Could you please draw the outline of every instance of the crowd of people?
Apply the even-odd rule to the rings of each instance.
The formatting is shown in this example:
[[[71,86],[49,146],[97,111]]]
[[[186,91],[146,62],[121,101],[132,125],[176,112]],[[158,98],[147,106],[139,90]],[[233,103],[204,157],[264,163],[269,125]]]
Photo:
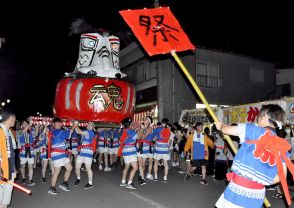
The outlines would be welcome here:
[[[143,185],[150,180],[156,181],[160,180],[164,183],[168,183],[168,173],[170,166],[180,168],[179,173],[184,174],[184,178],[187,183],[191,177],[200,176],[202,185],[208,185],[206,178],[208,174],[215,180],[225,180],[231,187],[233,183],[228,181],[226,175],[232,170],[240,175],[247,171],[249,175],[251,170],[237,169],[242,166],[243,157],[238,156],[238,161],[233,164],[234,156],[231,149],[223,137],[223,133],[232,135],[233,143],[237,149],[248,148],[249,144],[239,144],[244,142],[245,127],[235,124],[228,126],[218,122],[214,125],[198,123],[184,127],[176,123],[172,124],[166,119],[154,124],[151,116],[146,116],[142,122],[134,122],[129,118],[124,119],[120,128],[95,128],[94,122],[88,122],[86,128],[81,129],[77,122],[73,122],[71,127],[63,127],[61,119],[55,117],[50,125],[33,124],[33,120],[26,120],[15,124],[15,116],[11,111],[1,112],[1,126],[0,137],[6,138],[6,142],[1,140],[1,168],[6,171],[0,173],[1,177],[11,180],[19,178],[23,184],[34,187],[36,180],[33,174],[37,164],[41,164],[42,170],[41,183],[47,183],[46,175],[49,164],[49,175],[51,175],[49,194],[55,195],[59,193],[56,187],[57,180],[60,174],[64,169],[64,181],[57,187],[64,191],[71,191],[68,182],[74,166],[76,180],[74,185],[78,186],[81,179],[81,169],[87,171],[88,183],[84,185],[84,189],[93,188],[93,176],[92,163],[97,161],[99,171],[113,171],[118,165],[123,167],[122,176],[120,186],[135,190],[134,180],[137,175],[138,184]],[[0,180],[0,202],[4,207],[10,203],[12,187],[7,184],[2,185]],[[293,126],[287,125],[278,134],[287,140],[289,144],[294,145]],[[228,187],[217,203],[217,207],[226,207],[222,204],[227,203],[226,194]],[[272,197],[279,198],[283,196],[282,190],[278,188],[277,193]],[[294,147],[289,157],[294,159]],[[247,130],[252,132],[255,127],[251,126]],[[161,169],[164,174],[157,174]],[[27,165],[28,174],[25,173]],[[3,159],[8,158],[8,163]],[[164,175],[159,179],[159,175]]]

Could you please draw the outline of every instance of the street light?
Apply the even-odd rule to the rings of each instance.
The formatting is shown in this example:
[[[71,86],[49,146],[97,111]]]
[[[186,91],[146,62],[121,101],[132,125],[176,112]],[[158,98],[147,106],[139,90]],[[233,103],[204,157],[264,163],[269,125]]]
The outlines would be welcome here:
[[[37,112],[37,116],[38,115],[41,113]]]
[[[5,102],[3,102],[0,104],[4,107],[5,106]]]
[[[6,99],[8,100],[5,102],[10,103],[11,102],[10,99]]]

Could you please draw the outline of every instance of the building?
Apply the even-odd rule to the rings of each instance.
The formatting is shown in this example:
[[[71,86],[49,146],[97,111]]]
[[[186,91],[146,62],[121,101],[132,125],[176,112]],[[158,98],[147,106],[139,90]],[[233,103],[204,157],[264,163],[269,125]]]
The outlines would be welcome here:
[[[178,54],[186,67],[198,84],[209,103],[220,105],[235,105],[245,103],[255,102],[275,98],[276,92],[276,73],[274,64],[254,59],[248,57],[201,48],[197,48],[196,53],[190,52],[184,52]],[[173,122],[178,121],[182,110],[194,108],[200,101],[190,84],[174,60],[171,55],[166,55],[149,57],[137,43],[133,42],[122,50],[120,54],[120,66],[122,71],[128,75],[128,79],[135,84],[136,92],[136,113],[145,112],[151,109],[158,108],[158,119],[167,118]]]

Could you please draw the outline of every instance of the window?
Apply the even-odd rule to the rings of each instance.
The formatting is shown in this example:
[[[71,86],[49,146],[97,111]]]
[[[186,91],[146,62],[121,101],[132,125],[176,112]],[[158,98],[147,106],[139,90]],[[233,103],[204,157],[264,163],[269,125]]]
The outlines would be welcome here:
[[[265,83],[265,71],[261,69],[251,68],[250,68],[249,72],[250,78],[250,82],[255,83]]]
[[[199,63],[197,64],[196,73],[196,82],[200,85],[198,86],[207,87],[218,87],[222,85],[221,79],[219,77],[219,66],[216,64],[209,64]]]

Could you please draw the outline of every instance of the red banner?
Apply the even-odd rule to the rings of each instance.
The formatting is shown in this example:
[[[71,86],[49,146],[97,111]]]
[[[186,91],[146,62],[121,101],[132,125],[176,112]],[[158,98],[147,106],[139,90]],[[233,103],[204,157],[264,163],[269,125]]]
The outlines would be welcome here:
[[[151,9],[129,10],[124,10],[119,12],[130,27],[147,52],[151,56],[161,54],[169,53],[173,50],[177,51],[175,52],[195,49],[195,47],[190,41],[188,37],[183,30],[177,20],[171,12],[169,8],[165,7],[158,8]]]

